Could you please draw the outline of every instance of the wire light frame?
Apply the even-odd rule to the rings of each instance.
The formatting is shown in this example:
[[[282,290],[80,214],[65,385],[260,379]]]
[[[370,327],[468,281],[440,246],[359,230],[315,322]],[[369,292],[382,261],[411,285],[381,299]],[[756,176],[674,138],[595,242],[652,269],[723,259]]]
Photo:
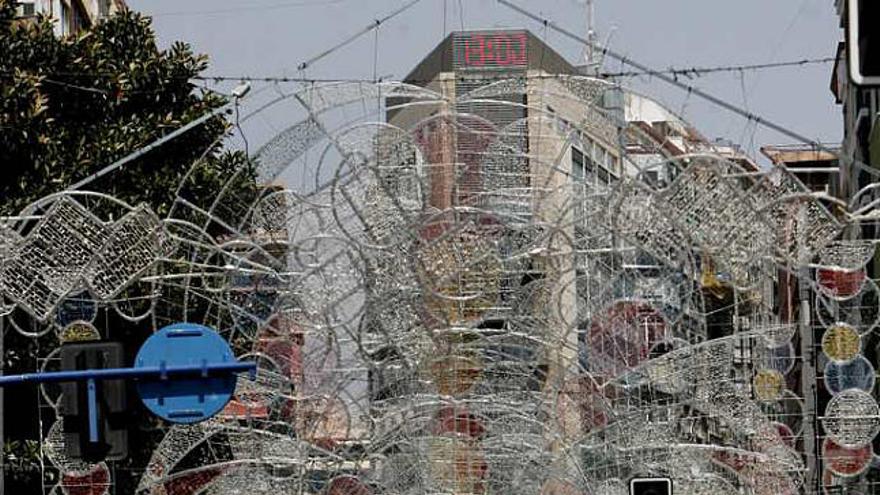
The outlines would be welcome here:
[[[670,476],[678,493],[775,495],[818,492],[807,481],[808,468],[832,469],[829,483],[861,483],[873,467],[849,469],[880,430],[880,411],[870,392],[847,388],[832,396],[802,380],[823,359],[841,366],[861,355],[876,314],[869,312],[871,281],[839,287],[822,270],[862,271],[873,252],[873,240],[843,241],[846,219],[832,213],[783,167],[759,171],[710,150],[673,157],[650,130],[626,121],[621,87],[586,77],[522,77],[472,82],[456,92],[393,82],[312,83],[276,96],[250,115],[280,115],[287,124],[252,154],[264,189],[257,199],[245,199],[231,184],[202,205],[179,193],[170,214],[161,219],[145,205],[127,205],[99,192],[65,192],[43,199],[0,224],[0,312],[8,330],[65,341],[113,338],[126,330],[102,328],[101,316],[109,312],[156,329],[171,322],[197,320],[218,330],[243,358],[260,363],[256,381],[242,383],[224,412],[196,426],[164,426],[136,487],[141,495],[252,494],[621,494],[632,476]],[[62,474],[47,489],[53,493],[111,493],[118,462],[82,466],[65,458],[57,391],[45,389],[41,401],[51,427],[43,438],[45,463]],[[781,279],[788,277],[807,293],[821,319],[808,306],[800,321],[780,312]],[[58,363],[55,355],[42,357],[46,370]],[[185,181],[198,181],[199,161]]]

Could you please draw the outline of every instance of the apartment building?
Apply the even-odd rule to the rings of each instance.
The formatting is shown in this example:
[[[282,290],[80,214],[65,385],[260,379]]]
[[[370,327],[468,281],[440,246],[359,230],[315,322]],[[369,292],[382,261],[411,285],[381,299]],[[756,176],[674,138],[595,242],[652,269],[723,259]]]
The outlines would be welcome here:
[[[56,35],[61,36],[67,35],[89,27],[105,17],[127,8],[124,0],[19,0],[18,5],[18,13],[21,18],[26,21],[40,15],[49,16],[54,21]]]

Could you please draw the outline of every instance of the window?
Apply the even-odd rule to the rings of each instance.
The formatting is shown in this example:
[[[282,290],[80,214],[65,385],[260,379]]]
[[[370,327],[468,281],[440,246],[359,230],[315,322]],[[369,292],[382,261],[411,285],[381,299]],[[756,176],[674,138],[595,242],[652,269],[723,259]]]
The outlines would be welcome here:
[[[35,16],[36,12],[36,5],[32,2],[19,2],[18,7],[18,11],[19,9],[18,15],[25,17]]]
[[[591,178],[587,178],[585,167],[589,160],[580,149],[573,146],[571,148],[572,172],[572,187],[574,207],[575,223],[575,235],[577,239],[583,237],[582,228],[582,223],[586,216],[586,212],[584,200],[588,190],[587,181],[592,182]]]
[[[673,165],[669,165],[667,171],[667,176],[669,177],[669,181],[672,182],[677,178],[680,172],[679,168],[677,166]]]
[[[587,182],[592,182],[592,178],[595,173],[595,162],[589,158],[585,158],[585,173]]]
[[[60,20],[61,34],[65,35],[70,33],[70,29],[71,21],[70,16],[71,16],[69,7],[63,2],[61,2],[60,16]]]
[[[579,149],[572,147],[571,149],[572,171],[572,178],[576,181],[583,182],[585,178],[584,155]]]
[[[71,32],[77,32],[82,30],[88,27],[88,19],[86,13],[81,10],[74,4],[72,9],[71,24]]]
[[[611,177],[608,171],[602,166],[598,166],[598,179],[601,184],[610,184],[611,180]]]

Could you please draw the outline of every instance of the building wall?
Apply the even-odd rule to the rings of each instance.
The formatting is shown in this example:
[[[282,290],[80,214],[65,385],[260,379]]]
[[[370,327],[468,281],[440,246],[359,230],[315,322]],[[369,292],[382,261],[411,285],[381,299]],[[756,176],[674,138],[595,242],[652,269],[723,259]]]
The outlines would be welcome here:
[[[604,184],[597,178],[601,167],[616,180],[621,174],[617,129],[613,121],[597,112],[595,106],[600,104],[607,85],[597,80],[593,86],[587,79],[578,79],[575,84],[580,94],[576,94],[560,80],[543,71],[530,71],[528,80],[529,110],[528,130],[530,177],[532,182],[534,217],[538,223],[561,226],[565,236],[551,239],[548,247],[552,255],[547,257],[543,268],[549,279],[559,281],[553,286],[551,300],[558,301],[550,316],[559,332],[556,336],[559,344],[546,358],[550,365],[549,383],[553,383],[554,373],[563,373],[565,367],[577,362],[578,338],[578,296],[575,245],[577,238],[575,215],[579,210],[577,203],[584,201],[584,196]],[[583,155],[584,160],[592,160],[592,173],[579,173],[573,169],[573,148],[577,148]]]
[[[20,0],[19,13],[24,20],[40,14],[50,17],[55,23],[55,33],[59,36],[67,35],[94,24],[103,18],[126,9],[127,7],[124,0]]]
[[[453,68],[454,49],[441,43],[413,72],[412,83],[439,92],[447,101],[433,105],[421,105],[390,111],[387,122],[404,129],[412,129],[430,117],[456,108],[458,115],[475,114],[503,127],[517,118],[510,110],[499,111],[493,104],[463,104],[456,99],[478,87],[507,78],[515,80],[525,77],[523,97],[526,142],[524,163],[527,168],[524,184],[531,191],[527,203],[529,222],[551,226],[562,225],[562,232],[548,243],[548,257],[537,257],[535,269],[554,282],[549,299],[559,302],[546,309],[552,314],[544,315],[556,330],[557,345],[542,359],[549,364],[550,381],[560,368],[578,362],[578,328],[586,314],[581,299],[589,299],[582,279],[601,276],[594,264],[582,266],[584,259],[574,251],[577,237],[596,230],[594,226],[582,226],[578,231],[574,222],[578,203],[624,176],[636,176],[639,168],[624,163],[621,153],[621,127],[635,120],[675,131],[677,136],[690,136],[691,131],[678,117],[648,98],[627,93],[603,81],[576,77],[572,68],[552,73],[536,65],[543,57],[532,57],[539,48],[530,47],[529,68],[485,69],[458,67],[450,71],[436,72],[441,67]],[[432,165],[426,179],[431,191],[430,205],[441,210],[455,203],[452,198],[457,167],[461,167],[462,156],[457,132],[452,127],[441,129],[436,125],[415,131],[433,133],[432,146],[421,145],[424,162]],[[573,148],[590,164],[579,172],[574,170]],[[512,190],[503,190],[506,186],[493,182],[484,188],[510,198]],[[644,165],[663,162],[663,155],[653,153],[639,164]],[[496,180],[491,171],[483,169],[485,182]],[[672,175],[662,172],[662,180],[670,180]],[[668,132],[659,138],[669,138]]]
[[[515,79],[526,75],[526,100],[522,102],[528,109],[522,113],[528,116],[526,126],[527,144],[527,183],[531,190],[531,214],[534,221],[548,225],[564,225],[565,235],[550,240],[550,255],[536,268],[547,273],[548,278],[557,280],[551,294],[552,301],[563,301],[549,309],[556,328],[563,329],[559,338],[558,354],[544,358],[561,366],[575,362],[578,345],[574,247],[567,240],[575,237],[573,202],[582,200],[583,184],[577,184],[572,171],[572,147],[577,147],[592,164],[592,176],[582,178],[594,187],[600,186],[599,169],[604,170],[605,182],[614,181],[623,173],[618,142],[618,129],[612,120],[596,111],[594,105],[601,104],[607,84],[596,80],[594,89],[583,79],[578,79],[578,88],[590,96],[588,100],[575,93],[550,74],[540,69],[526,72],[483,74],[490,83],[508,76]],[[479,86],[474,80],[481,78],[479,73],[440,72],[430,81],[420,84],[442,95],[449,102],[396,109],[389,113],[389,124],[415,132],[425,163],[430,164],[425,179],[430,191],[429,206],[442,210],[456,203],[452,197],[457,169],[467,165],[459,143],[462,138],[448,123],[432,119],[462,105],[455,98],[463,92],[456,86],[463,81]],[[490,105],[475,107],[458,109],[493,121],[502,119],[495,124],[504,125],[514,116],[508,111],[499,112]],[[500,186],[487,184],[485,189],[493,189]],[[443,54],[439,48],[434,54]]]

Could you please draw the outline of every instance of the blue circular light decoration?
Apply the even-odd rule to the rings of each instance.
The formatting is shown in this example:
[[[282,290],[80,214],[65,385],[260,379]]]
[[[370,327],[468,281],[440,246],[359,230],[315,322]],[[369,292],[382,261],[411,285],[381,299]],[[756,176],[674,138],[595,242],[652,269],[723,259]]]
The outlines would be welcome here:
[[[220,412],[230,400],[235,390],[237,376],[231,373],[223,375],[171,377],[164,380],[138,381],[137,389],[143,403],[152,413],[172,423],[195,423],[206,420]],[[229,363],[235,362],[235,357],[226,340],[209,327],[188,323],[178,323],[164,327],[147,339],[138,353],[135,362],[136,367],[202,366],[206,364]]]
[[[870,393],[873,390],[875,382],[875,370],[871,363],[864,356],[860,355],[847,363],[838,363],[830,360],[825,367],[824,374],[826,388],[833,394],[837,394],[844,390],[853,388],[862,390]]]
[[[789,342],[787,344],[780,346],[768,348],[767,355],[768,366],[770,369],[774,369],[785,375],[789,373],[794,367],[796,360],[793,344]]]
[[[63,300],[56,310],[56,321],[60,327],[64,327],[76,321],[85,321],[90,323],[94,321],[97,314],[97,304],[94,298],[88,290],[84,290],[75,294],[70,295]]]

